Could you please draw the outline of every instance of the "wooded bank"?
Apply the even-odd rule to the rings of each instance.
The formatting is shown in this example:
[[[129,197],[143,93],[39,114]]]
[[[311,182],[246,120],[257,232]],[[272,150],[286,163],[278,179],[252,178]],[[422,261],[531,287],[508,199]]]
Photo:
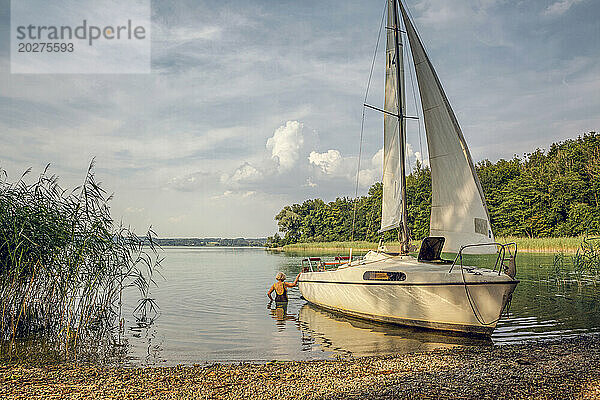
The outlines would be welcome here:
[[[494,232],[497,237],[546,238],[573,237],[600,231],[600,134],[592,132],[579,137],[552,144],[548,151],[538,149],[530,153],[507,160],[502,159],[494,163],[484,159],[475,166],[484,191]],[[309,199],[302,203],[285,206],[275,217],[280,232],[269,238],[268,246],[279,247],[297,243],[363,241],[377,243],[381,236],[378,232],[381,219],[382,183],[375,183],[369,190],[367,195],[356,199],[343,197],[327,203],[320,199]],[[431,174],[428,167],[418,164],[407,179],[408,224],[412,239],[418,240],[428,235],[431,203]],[[393,230],[385,233],[384,239],[389,242],[397,238],[397,232]],[[534,241],[526,248],[533,250],[538,248]],[[547,249],[557,250],[561,247],[549,245]],[[356,218],[352,217],[356,206]]]

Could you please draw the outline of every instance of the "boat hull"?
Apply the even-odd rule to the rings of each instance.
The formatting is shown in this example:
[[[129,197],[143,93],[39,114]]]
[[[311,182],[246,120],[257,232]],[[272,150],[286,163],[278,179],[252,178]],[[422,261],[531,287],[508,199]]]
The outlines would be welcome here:
[[[508,301],[518,282],[503,274],[473,272],[465,275],[464,271],[447,272],[449,267],[432,266],[411,261],[405,262],[384,260],[384,261],[348,267],[332,271],[303,273],[299,283],[300,291],[306,300],[318,306],[355,317],[382,322],[432,329],[489,335],[494,329],[502,311]],[[365,271],[401,271],[406,275],[406,279],[398,282],[370,281],[363,279]]]

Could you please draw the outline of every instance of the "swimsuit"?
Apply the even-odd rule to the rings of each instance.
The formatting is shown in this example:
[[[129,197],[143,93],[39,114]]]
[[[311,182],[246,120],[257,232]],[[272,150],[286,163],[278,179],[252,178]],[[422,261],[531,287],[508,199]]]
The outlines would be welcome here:
[[[275,302],[278,303],[288,302],[287,291],[287,287],[286,289],[285,284],[283,284],[283,293],[281,294],[277,293],[277,290],[275,290],[276,295],[275,298]]]

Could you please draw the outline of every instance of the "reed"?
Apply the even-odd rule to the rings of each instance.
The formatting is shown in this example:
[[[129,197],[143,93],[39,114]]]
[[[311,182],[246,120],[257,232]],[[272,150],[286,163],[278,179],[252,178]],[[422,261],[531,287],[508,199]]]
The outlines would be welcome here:
[[[516,242],[520,252],[571,253],[576,253],[585,238],[584,236],[574,237],[540,238],[527,238],[508,236],[506,237],[497,237],[496,242],[503,243]],[[321,250],[332,251],[339,251],[352,249],[361,251],[365,250],[376,249],[378,244],[374,242],[361,241],[347,242],[317,242],[297,243],[284,246],[276,250],[291,251],[317,251]],[[387,242],[386,245],[390,248],[399,248],[400,242]],[[422,241],[417,240],[413,240],[411,244],[418,249]]]
[[[531,252],[556,253],[562,252],[567,253],[575,253],[579,248],[586,236],[566,237],[556,237],[534,238],[527,238],[521,237],[508,236],[504,237],[497,237],[496,240],[501,243],[506,243],[513,242],[517,243],[518,251]]]
[[[285,251],[289,251],[318,250],[348,250],[351,248],[354,250],[362,250],[377,249],[377,243],[370,242],[364,241],[350,241],[346,242],[340,241],[335,241],[333,242],[317,242],[297,243],[283,246],[281,249]]]
[[[61,351],[77,348],[78,343],[85,340],[115,335],[122,324],[121,305],[123,290],[136,287],[140,293],[140,308],[156,307],[149,295],[155,270],[161,264],[151,228],[145,238],[140,238],[130,229],[114,221],[110,214],[109,203],[112,197],[95,180],[92,160],[83,185],[68,192],[60,187],[57,176],[48,174],[48,166],[33,183],[27,183],[31,170],[26,171],[17,182],[11,184],[5,171],[0,170],[0,339],[13,344],[15,339],[44,336]]]
[[[584,237],[577,251],[572,255],[567,255],[562,252],[555,254],[552,268],[551,268],[548,281],[552,281],[558,284],[566,284],[576,282],[580,285],[585,284],[597,284],[600,277],[600,237]]]

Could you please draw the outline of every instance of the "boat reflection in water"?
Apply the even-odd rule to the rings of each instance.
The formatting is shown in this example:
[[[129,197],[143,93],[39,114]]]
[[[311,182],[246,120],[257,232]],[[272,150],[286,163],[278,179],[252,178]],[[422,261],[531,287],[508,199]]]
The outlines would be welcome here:
[[[319,345],[322,351],[343,355],[362,356],[429,351],[436,349],[460,346],[493,346],[490,337],[476,336],[466,336],[454,333],[413,328],[351,318],[333,313],[307,302],[301,307],[298,318],[300,327],[303,334],[303,345],[305,345],[309,336],[314,346]]]

